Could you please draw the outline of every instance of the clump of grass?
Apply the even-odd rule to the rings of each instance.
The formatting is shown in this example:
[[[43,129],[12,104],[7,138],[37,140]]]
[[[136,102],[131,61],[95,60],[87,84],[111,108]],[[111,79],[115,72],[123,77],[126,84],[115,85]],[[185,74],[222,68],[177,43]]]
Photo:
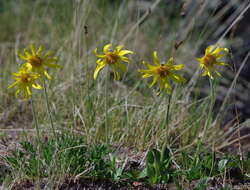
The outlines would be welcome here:
[[[31,142],[24,141],[20,143],[21,148],[11,152],[11,155],[6,157],[5,160],[8,164],[12,170],[13,174],[17,171],[21,171],[21,176],[26,176],[31,178],[38,177],[48,177],[52,175],[59,175],[63,173],[70,176],[75,176],[80,173],[84,171],[89,175],[99,177],[106,177],[107,175],[106,170],[105,170],[110,163],[106,161],[111,150],[107,146],[103,145],[99,145],[87,146],[84,142],[83,138],[74,136],[68,136],[64,135],[57,139],[53,139],[45,140],[40,146],[40,158],[38,159],[39,150],[36,144],[32,144]],[[38,169],[39,164],[40,168]]]
[[[22,176],[22,179],[28,179],[33,180],[38,177],[42,179],[47,179],[46,183],[50,183],[52,176],[55,181],[61,181],[67,179],[78,179],[107,180],[115,182],[113,183],[131,184],[135,181],[149,185],[174,183],[179,187],[197,180],[201,182],[196,184],[197,188],[203,186],[208,186],[210,180],[215,177],[223,181],[228,180],[241,181],[248,180],[250,170],[249,166],[250,160],[250,154],[242,160],[239,156],[225,155],[220,155],[214,152],[210,152],[204,149],[198,154],[184,151],[179,154],[173,154],[173,150],[166,148],[161,150],[153,149],[148,152],[145,163],[141,163],[145,167],[134,167],[130,166],[126,159],[121,159],[109,145],[89,145],[85,144],[83,138],[78,136],[66,135],[58,137],[57,141],[53,139],[46,139],[41,146],[41,150],[34,144],[30,142],[24,141],[20,143],[21,146],[17,149],[12,151],[4,160],[8,167],[9,172],[5,174],[5,180],[18,177],[17,175]],[[40,154],[39,161],[37,158],[39,150]],[[52,182],[50,185],[59,185]],[[143,161],[138,160],[139,163]]]

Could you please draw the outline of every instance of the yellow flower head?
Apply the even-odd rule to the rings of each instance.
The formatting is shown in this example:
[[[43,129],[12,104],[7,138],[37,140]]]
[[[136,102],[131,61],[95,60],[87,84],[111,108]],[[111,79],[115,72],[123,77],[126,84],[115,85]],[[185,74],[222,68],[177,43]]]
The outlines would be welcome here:
[[[157,51],[153,52],[153,61],[154,65],[149,64],[145,62],[142,63],[148,68],[145,70],[139,70],[139,72],[143,73],[142,77],[144,78],[153,77],[153,80],[150,86],[151,87],[158,81],[160,85],[160,89],[166,88],[168,94],[172,92],[172,88],[170,82],[170,80],[174,80],[173,81],[178,83],[182,83],[186,81],[186,79],[179,75],[175,73],[175,71],[180,70],[184,68],[184,65],[182,64],[176,65],[175,66],[174,61],[172,56],[165,64],[160,64],[160,62],[157,55]]]
[[[198,63],[199,61],[200,66],[203,71],[202,76],[206,76],[207,74],[211,79],[215,79],[214,78],[215,73],[216,75],[221,76],[219,72],[217,70],[216,66],[220,66],[227,65],[227,64],[219,60],[221,58],[228,54],[229,50],[227,48],[223,48],[213,45],[210,46],[208,46],[205,51],[205,55],[203,57],[199,58],[197,58]]]
[[[31,73],[30,70],[25,67],[21,67],[18,73],[13,73],[13,77],[16,81],[11,85],[8,88],[16,87],[17,88],[16,92],[16,96],[21,98],[26,99],[30,98],[32,94],[32,87],[38,89],[42,89],[42,88],[36,81],[40,76],[39,74],[35,73]]]
[[[43,53],[43,48],[41,45],[40,47],[36,49],[34,46],[35,45],[30,45],[30,51],[26,49],[24,49],[24,54],[18,53],[18,56],[25,61],[24,65],[22,66],[26,67],[32,71],[32,72],[40,74],[41,76],[45,76],[47,79],[51,79],[51,76],[47,73],[46,69],[47,67],[52,68],[60,68],[61,66],[55,63],[58,59],[55,55],[54,57],[54,53],[50,51],[44,54]]]
[[[122,50],[123,46],[120,45],[116,47],[112,52],[111,48],[112,44],[108,44],[104,46],[103,50],[104,54],[101,54],[103,55],[97,53],[97,47],[94,51],[95,55],[99,58],[101,58],[96,61],[97,65],[97,66],[94,72],[94,79],[96,79],[100,70],[104,68],[107,65],[109,65],[112,69],[114,73],[115,79],[119,79],[120,77],[118,70],[125,72],[127,68],[126,69],[126,65],[122,62],[126,62],[129,63],[129,59],[124,55],[131,54],[134,52],[127,50]]]

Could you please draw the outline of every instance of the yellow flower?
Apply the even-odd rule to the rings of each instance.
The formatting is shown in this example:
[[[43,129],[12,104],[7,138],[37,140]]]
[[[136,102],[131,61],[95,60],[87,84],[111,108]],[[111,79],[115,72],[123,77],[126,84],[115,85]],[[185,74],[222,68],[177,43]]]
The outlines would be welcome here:
[[[142,63],[148,68],[145,70],[139,70],[139,72],[143,73],[143,78],[153,77],[153,80],[150,86],[151,87],[158,81],[160,84],[160,89],[166,88],[168,94],[172,92],[172,88],[170,82],[170,80],[174,80],[173,81],[178,83],[182,83],[186,81],[186,79],[179,75],[174,72],[175,71],[180,70],[184,68],[184,65],[182,64],[176,65],[175,66],[174,61],[172,56],[165,64],[160,64],[160,62],[158,58],[157,53],[155,50],[153,53],[153,61],[154,65],[149,64],[145,62]]]
[[[108,44],[104,46],[103,50],[104,54],[101,54],[103,55],[97,53],[97,47],[94,51],[95,55],[99,58],[101,58],[96,61],[97,65],[97,66],[94,72],[94,79],[96,79],[100,70],[104,68],[107,65],[109,65],[112,69],[113,70],[115,79],[119,79],[120,77],[118,70],[125,72],[127,68],[126,69],[126,65],[122,62],[126,62],[129,63],[129,59],[124,55],[131,54],[133,54],[133,52],[128,50],[122,50],[123,46],[120,45],[116,47],[112,52],[111,48],[112,44]]]
[[[32,71],[32,72],[40,74],[41,76],[45,76],[46,78],[51,79],[51,76],[47,73],[46,69],[47,67],[54,68],[60,68],[61,66],[57,64],[53,63],[55,62],[59,59],[58,58],[54,56],[54,53],[50,51],[44,54],[42,53],[43,49],[43,48],[41,45],[40,47],[36,49],[34,46],[35,45],[30,45],[30,51],[29,51],[26,49],[24,49],[24,55],[19,52],[18,55],[19,57],[25,61],[26,61],[23,66],[26,67]]]
[[[18,98],[19,96],[24,99],[27,99],[31,97],[32,93],[32,88],[38,89],[42,89],[42,88],[36,81],[40,76],[39,74],[35,73],[31,73],[30,70],[25,67],[21,67],[18,73],[13,73],[13,77],[16,81],[11,85],[7,88],[10,88],[17,87],[16,93],[15,93]]]
[[[227,65],[227,64],[219,60],[221,58],[228,54],[229,50],[227,48],[223,48],[219,47],[216,45],[210,45],[212,46],[208,46],[205,51],[205,55],[203,57],[199,58],[197,58],[198,63],[199,61],[200,66],[203,71],[202,76],[206,76],[207,75],[212,79],[214,79],[215,74],[219,76],[221,76],[219,72],[217,70],[216,66],[222,66]]]

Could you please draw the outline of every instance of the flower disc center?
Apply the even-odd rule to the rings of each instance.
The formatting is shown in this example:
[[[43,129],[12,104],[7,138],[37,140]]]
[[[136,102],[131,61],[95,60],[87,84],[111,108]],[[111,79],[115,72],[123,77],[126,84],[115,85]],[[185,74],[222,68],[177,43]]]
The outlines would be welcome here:
[[[216,57],[212,55],[206,55],[204,59],[204,64],[208,66],[211,66],[216,63]]]
[[[113,53],[109,53],[107,54],[106,55],[106,60],[108,64],[114,64],[118,61],[119,57],[119,56]]]
[[[32,56],[29,60],[30,64],[35,67],[40,67],[42,64],[42,59],[40,57],[36,56]]]
[[[164,66],[160,66],[157,70],[157,72],[161,78],[162,78],[166,77],[169,73],[169,72],[168,68]]]
[[[20,76],[21,81],[25,83],[29,82],[29,77],[30,77],[28,73],[22,73]]]

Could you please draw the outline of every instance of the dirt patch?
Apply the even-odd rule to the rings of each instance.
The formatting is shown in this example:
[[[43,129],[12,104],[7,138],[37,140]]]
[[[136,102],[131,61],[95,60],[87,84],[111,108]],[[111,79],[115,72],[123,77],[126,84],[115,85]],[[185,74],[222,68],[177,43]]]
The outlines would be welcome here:
[[[127,190],[167,190],[165,189],[172,190],[176,190],[178,189],[174,183],[167,184],[165,185],[161,184],[152,186],[139,182],[125,183],[116,183],[109,180],[83,179],[79,179],[75,180],[69,178],[64,180],[64,182],[53,186],[52,188],[47,184],[45,179],[38,186],[30,180],[24,180],[20,182],[14,184],[11,189],[14,190],[34,190],[38,188],[42,189],[46,189],[71,190]],[[182,184],[182,188],[186,190],[192,190],[196,188],[203,187],[202,189],[211,190],[217,189],[221,189],[226,186],[230,189],[237,190],[250,190],[250,184],[249,182],[233,184],[235,183],[232,181],[224,181],[220,178],[210,178],[204,186],[199,186],[200,182],[198,181],[193,181],[189,183]]]

